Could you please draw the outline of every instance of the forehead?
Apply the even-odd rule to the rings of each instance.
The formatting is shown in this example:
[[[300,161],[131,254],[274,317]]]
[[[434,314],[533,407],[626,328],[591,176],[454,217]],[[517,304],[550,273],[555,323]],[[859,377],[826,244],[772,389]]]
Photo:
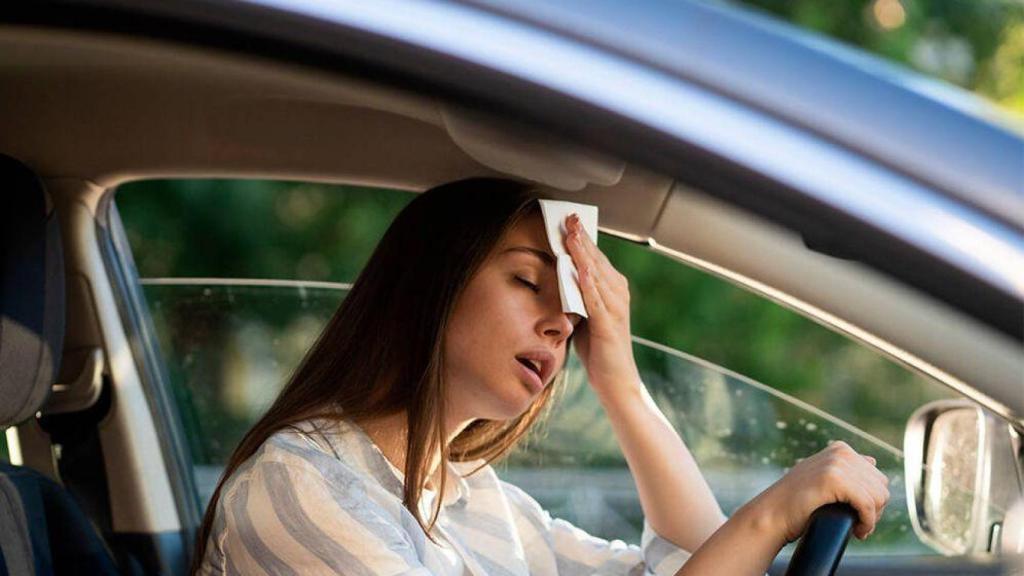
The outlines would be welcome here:
[[[525,216],[507,230],[499,245],[498,254],[503,255],[522,253],[529,253],[529,251],[511,250],[518,248],[526,248],[541,252],[549,256],[553,262],[554,256],[548,242],[543,219],[538,211]]]

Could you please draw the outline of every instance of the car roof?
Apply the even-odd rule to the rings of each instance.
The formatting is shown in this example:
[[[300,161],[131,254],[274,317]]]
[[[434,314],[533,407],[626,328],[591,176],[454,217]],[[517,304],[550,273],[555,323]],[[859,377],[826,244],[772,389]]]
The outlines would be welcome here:
[[[801,126],[949,194],[1019,228],[1024,228],[1024,122],[965,90],[888,63],[875,56],[754,12],[710,2],[670,0],[647,0],[625,3],[612,0],[465,0],[461,2],[552,29],[673,74]],[[284,2],[301,11],[308,2]]]

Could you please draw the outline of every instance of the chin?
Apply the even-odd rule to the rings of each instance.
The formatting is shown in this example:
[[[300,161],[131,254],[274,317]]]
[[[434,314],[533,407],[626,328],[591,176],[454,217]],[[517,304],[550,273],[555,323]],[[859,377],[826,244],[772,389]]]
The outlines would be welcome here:
[[[492,406],[490,411],[494,414],[490,419],[497,420],[511,420],[519,417],[529,409],[536,397],[531,395],[524,387],[520,389],[518,394],[506,394],[494,397],[496,401]]]
[[[494,411],[493,416],[488,419],[505,421],[517,418],[527,411],[530,406],[530,402],[520,403],[513,406],[503,406],[499,407]]]

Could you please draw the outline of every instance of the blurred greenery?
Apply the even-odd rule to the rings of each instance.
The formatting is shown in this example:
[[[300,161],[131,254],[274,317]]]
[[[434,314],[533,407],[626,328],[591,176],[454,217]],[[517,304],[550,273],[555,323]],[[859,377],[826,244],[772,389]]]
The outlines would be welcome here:
[[[156,180],[129,184],[119,188],[118,203],[141,277],[183,276],[347,281],[353,279],[362,268],[387,226],[411,197],[409,193],[354,187],[336,187],[290,182],[254,180]]]
[[[883,58],[961,87],[975,93],[1014,115],[1024,118],[1024,3],[1014,0],[734,0],[731,4],[749,7],[872,53]]]

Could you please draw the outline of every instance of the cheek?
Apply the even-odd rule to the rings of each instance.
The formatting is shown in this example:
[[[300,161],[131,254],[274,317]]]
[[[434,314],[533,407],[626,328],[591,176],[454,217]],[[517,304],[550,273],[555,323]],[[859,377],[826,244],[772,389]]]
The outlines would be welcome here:
[[[530,312],[528,298],[522,293],[528,291],[523,287],[521,292],[504,280],[500,273],[492,273],[477,278],[467,286],[453,317],[453,322],[457,327],[457,331],[462,334],[477,334],[481,340],[495,339],[522,329],[522,325],[528,320]]]
[[[454,361],[453,367],[465,368],[471,366],[478,370],[485,370],[509,355],[521,339],[514,338],[513,315],[507,314],[501,309],[493,307],[451,327],[447,341],[449,360]]]
[[[521,347],[525,339],[524,334],[529,328],[526,324],[529,312],[524,306],[523,298],[500,284],[500,278],[491,276],[471,283],[464,292],[449,324],[446,341],[446,361],[453,376],[463,376],[480,377],[508,362],[517,347]]]
[[[462,295],[449,323],[446,336],[446,356],[452,368],[458,368],[480,356],[491,343],[493,338],[488,327],[496,322],[491,304],[486,297],[486,291],[471,283]]]

